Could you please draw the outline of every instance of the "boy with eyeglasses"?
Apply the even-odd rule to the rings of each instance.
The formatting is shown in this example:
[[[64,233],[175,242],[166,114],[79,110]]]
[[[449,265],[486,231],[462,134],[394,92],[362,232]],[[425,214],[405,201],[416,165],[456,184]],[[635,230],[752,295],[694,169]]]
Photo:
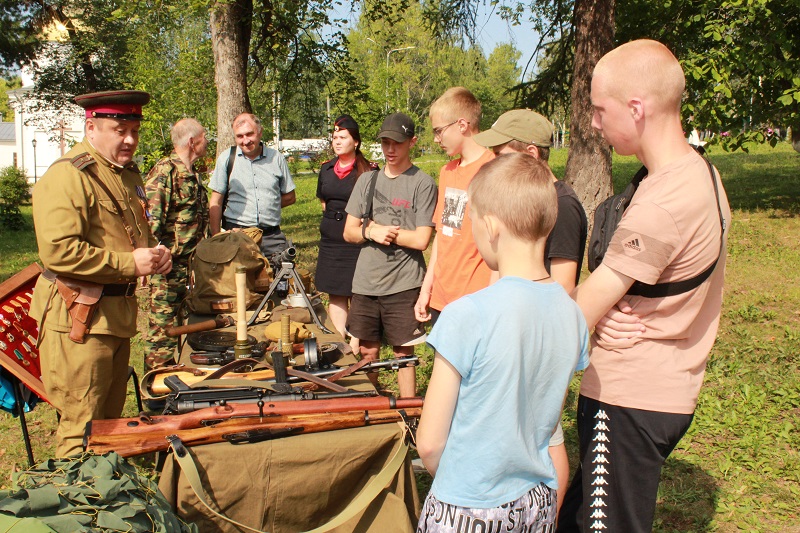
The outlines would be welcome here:
[[[447,90],[432,105],[429,113],[434,135],[434,141],[450,156],[461,156],[447,163],[440,171],[438,200],[433,220],[436,230],[427,272],[414,309],[418,320],[435,322],[445,305],[463,296],[484,288],[490,284],[492,272],[480,256],[471,232],[471,222],[467,214],[468,204],[466,190],[472,179],[481,167],[495,157],[492,151],[475,143],[474,136],[478,134],[481,115],[481,104],[471,92],[462,87],[454,87]]]

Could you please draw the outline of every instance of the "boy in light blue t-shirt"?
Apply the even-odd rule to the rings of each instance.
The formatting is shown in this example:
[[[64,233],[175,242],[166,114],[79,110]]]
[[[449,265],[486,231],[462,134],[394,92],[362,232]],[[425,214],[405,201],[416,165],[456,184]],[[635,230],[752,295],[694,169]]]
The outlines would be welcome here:
[[[417,436],[418,454],[435,479],[423,508],[417,531],[434,533],[467,530],[502,531],[552,531],[556,520],[556,474],[548,452],[548,442],[559,420],[567,388],[574,372],[588,366],[588,330],[581,311],[559,284],[554,282],[544,266],[544,245],[557,217],[557,200],[549,167],[525,154],[508,154],[486,164],[473,179],[468,190],[473,233],[479,251],[489,267],[500,272],[500,280],[488,288],[462,298],[446,306],[427,340],[436,350],[434,367]]]

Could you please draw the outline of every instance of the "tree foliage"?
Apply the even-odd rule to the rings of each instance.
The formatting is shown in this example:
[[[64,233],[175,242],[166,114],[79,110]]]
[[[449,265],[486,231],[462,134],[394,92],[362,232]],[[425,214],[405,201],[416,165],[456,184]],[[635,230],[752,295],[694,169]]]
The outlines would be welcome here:
[[[7,91],[21,87],[21,79],[17,76],[8,79],[0,77],[0,120],[8,122],[14,122],[14,109],[9,104]]]
[[[0,169],[0,225],[5,229],[15,231],[21,230],[25,228],[24,218],[20,210],[20,205],[30,200],[30,190],[24,170],[10,166]]]
[[[769,141],[774,145],[778,137],[768,135],[768,128],[779,126],[800,127],[800,0],[713,0],[702,2],[681,0],[660,4],[638,0],[619,0],[620,12],[617,23],[617,41],[621,42],[644,37],[656,39],[668,45],[682,63],[687,75],[687,97],[684,103],[684,118],[694,117],[692,126],[726,134],[717,137],[726,149],[738,149],[747,141]]]
[[[15,71],[21,64],[25,64],[35,57],[37,51],[37,47],[41,40],[40,33],[42,26],[42,9],[37,9],[36,2],[24,1],[0,0],[0,76],[6,76]]]
[[[147,90],[152,97],[145,109],[139,152],[145,159],[143,167],[147,168],[172,149],[169,126],[185,116],[195,118],[208,129],[211,139],[216,135],[216,86],[212,83],[214,68],[208,24],[207,12],[163,5],[159,8],[139,13],[133,32],[134,36],[129,44],[130,86]]]
[[[488,127],[500,114],[513,106],[515,96],[508,90],[520,80],[520,70],[516,65],[520,53],[510,44],[499,45],[488,58],[480,47],[466,43],[457,35],[437,30],[435,22],[428,18],[431,14],[430,6],[416,1],[389,2],[364,2],[356,28],[347,35],[351,59],[348,71],[356,74],[357,84],[346,88],[340,83],[331,97],[338,112],[347,112],[358,119],[363,133],[375,134],[387,112],[401,111],[410,115],[417,122],[421,146],[433,145],[432,133],[429,128],[424,128],[430,104],[448,88],[454,86],[464,86],[473,92],[483,104],[482,128]]]
[[[727,149],[738,149],[747,141],[776,143],[778,138],[769,134],[770,128],[792,126],[800,130],[800,33],[800,0],[728,0],[652,2],[648,0],[617,0],[614,42],[619,44],[640,38],[656,39],[666,44],[683,65],[687,78],[687,96],[682,110],[688,129],[693,127],[721,134],[715,138]],[[566,104],[572,105],[568,89],[574,85],[572,77],[575,48],[574,0],[523,1],[500,0],[499,13],[512,22],[527,17],[534,23],[539,37],[529,64],[534,65],[535,75],[519,86],[519,100],[527,106],[549,114]]]

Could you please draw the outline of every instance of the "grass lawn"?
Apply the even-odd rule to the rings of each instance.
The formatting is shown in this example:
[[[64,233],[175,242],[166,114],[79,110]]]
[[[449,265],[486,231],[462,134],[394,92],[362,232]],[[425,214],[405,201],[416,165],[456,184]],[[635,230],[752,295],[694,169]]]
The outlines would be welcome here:
[[[712,147],[709,155],[720,171],[734,213],[729,240],[725,294],[719,335],[712,354],[692,427],[667,462],[662,477],[654,530],[659,532],[734,531],[800,532],[800,360],[800,214],[800,156],[785,142],[773,150],[768,146],[754,146],[749,153],[727,153]],[[317,251],[319,208],[315,195],[316,174],[297,173],[297,203],[284,211],[284,229],[298,247],[299,265],[313,270]],[[0,281],[37,258],[33,230],[0,233]],[[4,413],[0,419],[0,486],[10,486],[13,472],[27,466],[17,420]],[[55,419],[52,407],[39,406],[28,416],[37,461],[52,455]],[[574,424],[578,378],[574,379],[563,420],[573,469],[577,459],[577,435]],[[633,157],[614,157],[615,188],[620,191],[639,166]],[[445,157],[431,154],[418,163],[435,178]],[[556,175],[563,176],[567,151],[555,150],[550,161]],[[428,364],[418,369],[423,391],[432,365]],[[137,368],[141,368],[141,343],[133,342]],[[429,476],[418,476],[421,493],[429,488]],[[429,362],[432,354],[429,349],[420,348],[420,356]],[[135,409],[131,395],[128,407],[130,415]],[[23,210],[30,223],[30,206]]]

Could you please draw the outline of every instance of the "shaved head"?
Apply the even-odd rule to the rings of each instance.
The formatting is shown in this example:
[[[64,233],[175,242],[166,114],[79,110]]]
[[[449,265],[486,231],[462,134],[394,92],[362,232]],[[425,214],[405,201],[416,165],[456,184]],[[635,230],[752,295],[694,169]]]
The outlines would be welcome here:
[[[656,41],[643,39],[626,43],[616,48],[601,58],[594,69],[593,78],[598,78],[609,95],[625,103],[631,98],[639,98],[647,101],[661,110],[669,113],[680,112],[680,105],[685,86],[685,76],[679,62],[666,46]]]

